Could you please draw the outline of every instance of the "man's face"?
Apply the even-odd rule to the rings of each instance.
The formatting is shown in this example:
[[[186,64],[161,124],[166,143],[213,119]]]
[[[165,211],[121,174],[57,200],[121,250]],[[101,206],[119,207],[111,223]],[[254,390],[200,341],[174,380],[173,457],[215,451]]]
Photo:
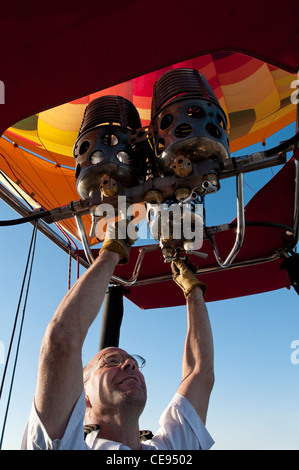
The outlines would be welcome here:
[[[146,386],[144,376],[136,366],[135,360],[125,351],[119,348],[113,347],[109,347],[99,352],[92,360],[90,364],[90,375],[85,385],[86,391],[91,403],[95,404],[97,401],[102,409],[119,406],[126,404],[132,406],[136,406],[140,407],[142,412],[146,402]],[[104,358],[112,358],[116,354],[122,356],[123,362],[115,366],[113,361],[112,366],[106,364]]]

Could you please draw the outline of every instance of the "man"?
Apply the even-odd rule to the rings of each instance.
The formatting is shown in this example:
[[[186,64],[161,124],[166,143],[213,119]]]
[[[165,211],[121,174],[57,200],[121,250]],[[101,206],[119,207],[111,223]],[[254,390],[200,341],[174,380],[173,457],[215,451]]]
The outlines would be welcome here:
[[[108,225],[108,231],[98,257],[93,264],[80,278],[62,300],[47,329],[42,342],[34,404],[22,441],[21,449],[57,449],[61,450],[82,449],[106,450],[119,449],[141,450],[145,449],[174,450],[209,449],[214,442],[204,427],[211,390],[213,386],[213,344],[211,330],[203,295],[206,288],[180,258],[172,263],[173,279],[182,289],[186,297],[188,325],[182,367],[182,381],[174,398],[161,417],[159,430],[150,441],[140,442],[138,421],[146,402],[146,384],[140,369],[142,358],[136,359],[120,348],[111,347],[99,352],[84,369],[84,381],[82,371],[82,346],[88,330],[100,310],[107,286],[117,264],[127,262],[132,239],[114,239]],[[84,414],[86,423],[93,430],[84,441],[83,426]]]

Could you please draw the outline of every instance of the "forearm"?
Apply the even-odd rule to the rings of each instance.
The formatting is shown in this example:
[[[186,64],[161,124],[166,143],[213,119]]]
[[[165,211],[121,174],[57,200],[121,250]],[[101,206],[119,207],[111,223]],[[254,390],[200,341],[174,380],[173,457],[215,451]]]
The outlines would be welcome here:
[[[110,280],[119,259],[119,254],[109,251],[104,251],[99,256],[94,263],[77,281],[63,299],[56,311],[49,325],[49,329],[60,337],[65,335],[67,341],[74,341],[75,344],[82,346],[88,330],[98,314],[100,309]]]
[[[208,314],[201,287],[195,287],[188,296],[186,301],[187,307],[187,331],[183,361],[183,377],[189,374],[190,372],[199,373],[213,374],[213,365],[214,359],[213,340],[211,328]]]
[[[187,330],[182,365],[182,381],[178,392],[187,397],[191,402],[203,421],[205,422],[208,406],[210,394],[214,383],[214,358],[212,333],[208,314],[201,288],[196,286],[187,297]]]

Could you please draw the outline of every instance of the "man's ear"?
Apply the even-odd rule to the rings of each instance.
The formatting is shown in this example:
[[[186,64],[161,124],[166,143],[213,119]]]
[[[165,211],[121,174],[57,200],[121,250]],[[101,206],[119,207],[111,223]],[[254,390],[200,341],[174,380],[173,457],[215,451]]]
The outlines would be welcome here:
[[[92,406],[88,395],[85,393],[85,397],[86,407],[88,409],[92,408]]]

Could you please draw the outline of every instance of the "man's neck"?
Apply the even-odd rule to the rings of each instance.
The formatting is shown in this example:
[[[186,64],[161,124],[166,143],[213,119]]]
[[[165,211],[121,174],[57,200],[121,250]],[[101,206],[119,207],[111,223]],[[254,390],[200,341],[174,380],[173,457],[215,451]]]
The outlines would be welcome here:
[[[139,432],[139,428],[138,417],[134,417],[131,413],[129,416],[121,414],[117,414],[113,413],[115,414],[102,415],[92,423],[90,420],[90,424],[99,424],[100,428],[97,437],[113,441],[119,442],[133,450],[139,450],[141,445],[140,441]]]
[[[102,438],[113,441],[119,442],[133,450],[140,450],[141,443],[139,436],[139,426],[126,426],[121,424],[111,423],[103,423],[100,425],[100,429],[98,433],[98,438]]]

